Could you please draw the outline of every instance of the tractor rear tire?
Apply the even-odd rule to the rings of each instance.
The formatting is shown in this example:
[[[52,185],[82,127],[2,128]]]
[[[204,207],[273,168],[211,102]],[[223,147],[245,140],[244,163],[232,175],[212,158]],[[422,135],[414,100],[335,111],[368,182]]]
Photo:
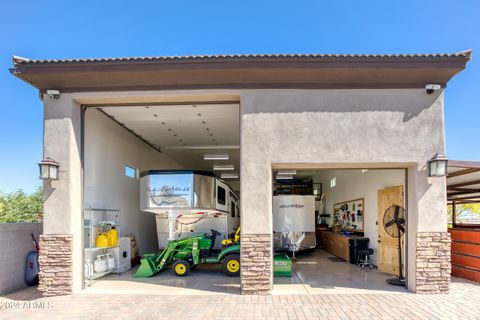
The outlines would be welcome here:
[[[231,254],[224,258],[222,262],[222,272],[226,275],[232,277],[236,277],[240,276],[240,255],[238,254]]]
[[[183,260],[176,260],[172,266],[172,269],[175,275],[181,277],[183,277],[188,276],[188,275],[190,271],[190,265],[187,261]]]

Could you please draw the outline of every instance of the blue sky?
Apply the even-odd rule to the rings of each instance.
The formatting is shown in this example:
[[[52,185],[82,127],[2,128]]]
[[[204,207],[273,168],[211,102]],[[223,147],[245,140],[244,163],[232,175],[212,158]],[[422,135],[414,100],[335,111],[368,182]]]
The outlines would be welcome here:
[[[12,55],[37,58],[96,57],[235,53],[429,53],[462,51],[470,48],[474,50],[473,59],[465,71],[455,77],[449,84],[446,91],[446,125],[447,157],[466,160],[480,160],[480,105],[477,96],[480,92],[480,62],[477,58],[480,48],[480,1],[319,1],[150,1],[92,1],[25,1],[1,1],[0,9],[0,190],[9,191],[20,188],[30,192],[40,185],[36,164],[42,157],[42,106],[36,90],[8,73]]]

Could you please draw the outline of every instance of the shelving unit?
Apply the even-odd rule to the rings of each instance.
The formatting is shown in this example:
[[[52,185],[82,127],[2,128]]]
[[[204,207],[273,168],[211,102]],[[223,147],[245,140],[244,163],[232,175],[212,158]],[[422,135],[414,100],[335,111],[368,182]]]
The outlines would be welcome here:
[[[295,179],[291,179],[289,180],[276,180],[274,184],[274,193],[278,195],[285,194],[311,195],[315,195],[316,201],[320,201],[322,192],[322,183],[315,183],[311,180]]]
[[[120,234],[120,227],[119,220],[120,210],[116,209],[109,209],[87,208],[84,212],[84,232],[85,236],[84,243],[84,254],[85,276],[85,281],[90,287],[93,280],[97,279],[111,273],[115,273],[120,274],[119,264],[120,258],[120,249],[119,245],[106,247],[96,247],[96,238],[100,233],[109,231],[113,226],[117,229],[117,233]],[[110,253],[115,260],[115,268],[99,273],[93,271],[93,264],[98,255]],[[89,270],[88,265],[90,262],[91,266],[92,272],[86,271]]]

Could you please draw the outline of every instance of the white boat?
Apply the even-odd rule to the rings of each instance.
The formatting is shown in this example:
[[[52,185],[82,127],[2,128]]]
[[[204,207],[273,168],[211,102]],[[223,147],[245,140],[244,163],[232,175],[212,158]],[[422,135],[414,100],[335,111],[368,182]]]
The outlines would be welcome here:
[[[203,234],[213,229],[221,233],[217,238],[214,248],[221,248],[221,240],[226,239],[239,225],[240,215],[238,198],[227,184],[210,172],[189,170],[152,170],[141,173],[140,181],[140,210],[155,213],[159,249],[163,249],[169,241],[196,234]]]

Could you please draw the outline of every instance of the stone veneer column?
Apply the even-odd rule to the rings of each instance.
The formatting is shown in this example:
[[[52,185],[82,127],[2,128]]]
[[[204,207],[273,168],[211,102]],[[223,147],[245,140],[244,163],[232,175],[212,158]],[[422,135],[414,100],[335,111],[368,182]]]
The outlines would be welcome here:
[[[40,235],[39,248],[40,246],[39,256],[39,284],[38,289],[42,292],[44,296],[52,296],[70,294],[72,291],[72,245],[73,235],[56,234],[44,234]]]
[[[416,239],[416,293],[433,294],[449,293],[449,289],[451,273],[451,240],[449,232],[418,232]]]
[[[243,234],[241,241],[241,290],[242,294],[252,294],[265,295],[271,293],[273,281],[272,266],[272,234]]]

